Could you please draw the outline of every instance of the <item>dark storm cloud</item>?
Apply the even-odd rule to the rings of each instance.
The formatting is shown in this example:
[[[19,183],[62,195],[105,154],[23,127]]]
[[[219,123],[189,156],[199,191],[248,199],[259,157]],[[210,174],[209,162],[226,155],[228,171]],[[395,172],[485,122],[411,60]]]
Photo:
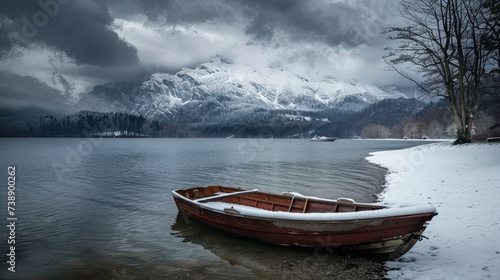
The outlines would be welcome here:
[[[135,12],[139,9],[146,15],[151,22],[163,24],[177,25],[199,23],[207,21],[216,21],[222,23],[230,23],[239,20],[246,22],[245,32],[252,40],[264,43],[274,43],[273,39],[284,34],[294,41],[321,42],[333,47],[341,45],[349,47],[353,47],[370,41],[364,32],[370,23],[366,21],[367,15],[374,10],[367,7],[371,5],[363,1],[335,2],[324,0],[307,1],[301,0],[192,0],[170,0],[166,1],[152,0],[130,0],[126,2],[120,1],[121,5],[115,0],[107,0],[110,5],[116,7],[116,11],[124,15]]]
[[[233,12],[239,8],[239,3],[243,0],[104,0],[120,18],[127,18],[140,12],[147,16],[150,21],[156,23],[162,23],[175,25],[197,23],[213,20],[221,22],[227,22],[235,19]]]
[[[0,71],[0,96],[2,96],[2,102],[0,102],[0,112],[10,112],[15,111],[20,112],[24,112],[32,114],[50,112],[57,114],[69,113],[71,109],[67,104],[68,100],[68,96],[62,94],[57,90],[41,82],[35,78],[27,76],[21,76],[14,74]]]
[[[254,39],[260,41],[269,41],[278,32],[288,35],[294,41],[321,42],[325,43],[331,46],[337,46],[342,45],[350,47],[359,45],[368,41],[362,37],[359,31],[363,23],[362,16],[363,11],[349,6],[342,2],[336,3],[332,3],[328,1],[302,1],[296,0],[292,1],[280,0],[258,0],[256,1],[247,1],[243,2],[248,8],[245,14],[250,18],[250,22],[246,29],[246,33]]]
[[[201,1],[182,1],[184,2],[170,0],[166,1],[148,0],[136,0],[137,5],[141,7],[147,16],[153,21],[164,20],[169,23],[184,23],[201,22],[212,19],[217,16],[213,11],[206,7],[203,7]],[[208,3],[213,1],[204,1]]]
[[[23,0],[19,1],[0,1],[0,53],[3,57],[16,51],[15,47],[22,46],[28,46],[33,42],[56,50],[65,52],[78,66],[84,64],[104,67],[111,66],[132,65],[138,62],[137,50],[126,42],[120,39],[116,33],[108,28],[114,23],[106,5],[98,1],[56,0],[44,0],[38,1]]]

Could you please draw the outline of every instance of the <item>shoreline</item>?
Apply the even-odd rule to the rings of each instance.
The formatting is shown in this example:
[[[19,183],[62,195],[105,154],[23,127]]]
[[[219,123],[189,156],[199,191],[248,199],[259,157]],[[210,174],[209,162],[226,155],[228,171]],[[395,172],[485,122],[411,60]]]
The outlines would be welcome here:
[[[407,141],[412,142],[410,141],[417,142],[429,142],[429,144],[436,142],[452,142],[456,140],[457,139],[421,139],[417,138],[411,139],[391,138],[370,139],[370,138],[359,138],[355,139],[351,139],[351,140],[362,141]]]
[[[366,159],[371,163],[387,168],[386,182],[379,196],[380,201],[387,204],[405,203],[420,204],[433,204],[440,214],[433,219],[424,235],[430,238],[419,242],[405,255],[394,261],[387,261],[384,266],[388,269],[386,276],[390,279],[500,279],[500,246],[497,241],[497,234],[500,230],[500,215],[493,209],[500,198],[500,190],[497,185],[500,180],[500,145],[496,143],[476,143],[453,146],[449,143],[434,143],[396,151],[372,152]]]

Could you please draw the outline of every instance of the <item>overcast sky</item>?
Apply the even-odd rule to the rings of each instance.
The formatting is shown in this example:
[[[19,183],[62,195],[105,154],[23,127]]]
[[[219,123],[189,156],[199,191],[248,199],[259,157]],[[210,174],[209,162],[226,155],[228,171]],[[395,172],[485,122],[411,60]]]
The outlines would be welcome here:
[[[0,93],[4,101],[0,105],[14,110],[37,106],[44,110],[50,110],[50,104],[58,104],[65,98],[75,101],[80,94],[90,91],[94,85],[113,80],[143,80],[155,72],[175,73],[182,67],[195,67],[217,54],[227,57],[236,63],[250,64],[256,67],[277,66],[310,78],[332,76],[340,80],[354,80],[382,84],[402,83],[402,79],[396,73],[384,71],[383,50],[389,43],[381,33],[382,28],[401,24],[395,8],[398,0],[313,0],[75,0],[10,0],[0,2]],[[51,101],[45,104],[41,100]]]

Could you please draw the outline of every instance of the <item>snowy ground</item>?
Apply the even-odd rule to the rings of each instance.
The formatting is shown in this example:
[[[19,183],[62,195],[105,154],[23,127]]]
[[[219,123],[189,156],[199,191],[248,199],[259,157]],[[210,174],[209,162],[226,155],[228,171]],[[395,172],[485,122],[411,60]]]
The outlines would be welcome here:
[[[430,239],[418,242],[412,250],[398,260],[385,263],[389,270],[386,277],[393,279],[500,279],[500,144],[473,144],[453,146],[449,143],[435,143],[403,150],[371,153],[367,159],[371,162],[388,168],[386,187],[379,198],[387,204],[404,202],[411,203],[429,203],[435,206],[439,213],[431,222],[424,234]]]

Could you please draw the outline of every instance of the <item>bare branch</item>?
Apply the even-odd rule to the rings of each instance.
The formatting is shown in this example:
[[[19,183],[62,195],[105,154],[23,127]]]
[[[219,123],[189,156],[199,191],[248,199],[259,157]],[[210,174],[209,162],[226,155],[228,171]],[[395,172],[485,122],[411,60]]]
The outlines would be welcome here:
[[[384,56],[384,60],[390,69],[414,83],[426,93],[446,97],[450,103],[450,108],[453,112],[461,136],[469,139],[472,120],[472,115],[478,111],[477,101],[485,75],[487,66],[496,58],[500,69],[500,5],[494,0],[478,0],[474,1],[464,0],[401,0],[399,10],[408,25],[404,27],[389,27],[384,30],[389,40],[401,42],[398,46],[386,48],[388,55]],[[410,75],[408,71],[420,73],[420,78]],[[407,66],[407,70],[401,70],[402,65]]]

